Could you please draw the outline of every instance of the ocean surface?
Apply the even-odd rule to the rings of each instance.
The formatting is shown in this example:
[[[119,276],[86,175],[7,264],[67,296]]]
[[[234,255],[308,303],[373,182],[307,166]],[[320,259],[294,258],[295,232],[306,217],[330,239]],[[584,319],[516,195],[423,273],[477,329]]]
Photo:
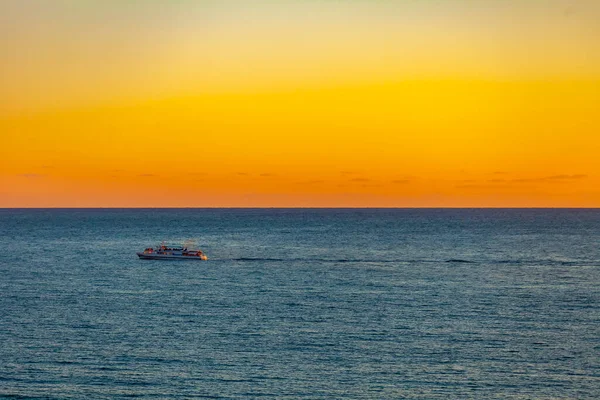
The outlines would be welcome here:
[[[0,215],[0,398],[105,399],[134,397],[176,399],[204,398],[349,399],[600,399],[600,210],[548,210],[324,209],[320,210],[286,209],[5,210]],[[163,241],[179,243],[192,238],[211,259],[207,261],[139,261],[135,252]]]

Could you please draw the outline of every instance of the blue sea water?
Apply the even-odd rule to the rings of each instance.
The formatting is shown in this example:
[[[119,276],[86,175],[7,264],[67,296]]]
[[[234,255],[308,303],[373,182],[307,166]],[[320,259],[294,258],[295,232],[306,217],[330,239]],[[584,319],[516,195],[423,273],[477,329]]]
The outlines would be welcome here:
[[[142,397],[147,398],[412,399],[600,399],[600,210],[456,210],[154,209],[140,210],[0,210],[0,397],[65,399]],[[176,243],[193,238],[211,259],[207,262],[138,260],[135,252],[164,240]]]

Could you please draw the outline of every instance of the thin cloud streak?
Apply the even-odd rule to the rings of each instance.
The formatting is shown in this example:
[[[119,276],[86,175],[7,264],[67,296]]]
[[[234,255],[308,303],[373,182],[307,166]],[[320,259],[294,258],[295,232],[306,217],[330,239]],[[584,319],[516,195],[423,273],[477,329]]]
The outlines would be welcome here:
[[[45,174],[33,173],[24,173],[22,174],[18,174],[17,176],[29,179],[37,179],[42,178],[46,176]]]
[[[508,180],[505,182],[518,183],[555,183],[568,182],[580,180],[587,178],[587,175],[583,174],[575,174],[571,175],[563,174],[561,175],[557,175],[535,178],[520,178]]]
[[[326,182],[323,180],[308,180],[310,181],[305,181],[297,182],[297,184],[302,185],[309,185],[322,184]]]

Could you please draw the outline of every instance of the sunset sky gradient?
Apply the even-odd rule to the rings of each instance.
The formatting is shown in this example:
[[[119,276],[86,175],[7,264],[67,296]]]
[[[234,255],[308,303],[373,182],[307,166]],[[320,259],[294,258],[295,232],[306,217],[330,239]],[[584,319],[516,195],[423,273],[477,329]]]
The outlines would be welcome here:
[[[166,1],[5,0],[0,7],[0,207],[600,207],[600,2],[593,0],[479,0],[392,0]]]

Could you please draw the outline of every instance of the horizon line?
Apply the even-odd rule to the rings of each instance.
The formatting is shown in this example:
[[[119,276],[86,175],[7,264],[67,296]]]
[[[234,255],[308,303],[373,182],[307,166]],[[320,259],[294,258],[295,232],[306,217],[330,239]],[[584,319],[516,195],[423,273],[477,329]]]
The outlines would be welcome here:
[[[98,207],[0,207],[0,210],[182,210],[186,209],[191,210],[195,209],[200,210],[261,210],[290,210],[294,209],[321,210],[336,210],[340,209],[355,210],[407,210],[434,209],[438,210],[443,209],[454,210],[483,210],[487,209],[504,210],[522,210],[526,209],[547,210],[561,209],[568,210],[600,210],[600,206],[596,207],[570,207],[566,206],[544,207],[511,206],[501,207],[490,207],[484,206],[462,207],[445,206],[433,207],[331,207],[296,206],[286,207],[275,206],[269,207],[218,207],[214,206],[198,207],[193,206],[171,207],[152,206],[140,207],[103,207]]]

